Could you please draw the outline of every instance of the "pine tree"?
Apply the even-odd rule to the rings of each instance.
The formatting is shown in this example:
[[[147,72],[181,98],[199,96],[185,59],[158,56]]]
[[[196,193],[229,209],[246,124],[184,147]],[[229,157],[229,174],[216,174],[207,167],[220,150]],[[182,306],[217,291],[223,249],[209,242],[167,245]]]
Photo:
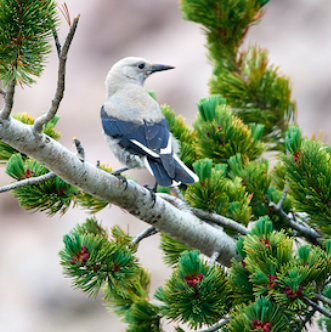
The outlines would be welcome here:
[[[322,331],[331,331],[331,207],[331,146],[317,140],[304,138],[296,123],[296,104],[291,98],[291,86],[288,79],[280,75],[278,69],[268,63],[268,52],[258,47],[241,48],[251,25],[256,24],[261,20],[267,0],[181,0],[180,7],[184,18],[202,25],[206,34],[209,57],[213,65],[209,96],[198,101],[197,115],[192,128],[166,104],[161,108],[169,123],[171,131],[181,144],[181,158],[199,177],[199,182],[175,189],[159,188],[154,203],[146,190],[129,178],[120,180],[111,175],[113,169],[106,165],[92,166],[85,161],[84,150],[78,139],[74,140],[78,154],[71,154],[57,142],[62,135],[54,129],[59,118],[56,113],[63,95],[66,59],[79,19],[75,17],[62,48],[57,36],[59,23],[54,0],[0,0],[0,77],[4,87],[5,105],[0,114],[0,160],[5,166],[5,172],[13,178],[14,184],[0,188],[0,192],[10,191],[24,210],[43,211],[50,216],[58,213],[64,214],[73,203],[93,214],[63,237],[63,247],[58,254],[64,274],[71,279],[73,287],[94,298],[102,290],[107,308],[127,323],[127,332],[162,331],[166,321],[184,323],[185,327],[176,326],[176,331],[195,330],[233,332],[252,332],[305,331],[319,312],[323,315],[319,322]],[[46,56],[51,51],[51,36],[55,39],[59,62],[58,85],[51,108],[37,119],[24,112],[11,116],[15,85],[33,85],[33,76],[41,75]],[[164,251],[164,263],[174,268],[170,278],[151,295],[149,289],[151,276],[135,256],[141,239],[161,232],[160,248]],[[118,205],[151,225],[135,238],[116,226],[109,230],[102,227],[95,215],[110,203]],[[263,153],[270,150],[277,154],[278,162],[272,169]],[[51,161],[52,152],[59,149],[64,153],[62,163],[54,166]]]

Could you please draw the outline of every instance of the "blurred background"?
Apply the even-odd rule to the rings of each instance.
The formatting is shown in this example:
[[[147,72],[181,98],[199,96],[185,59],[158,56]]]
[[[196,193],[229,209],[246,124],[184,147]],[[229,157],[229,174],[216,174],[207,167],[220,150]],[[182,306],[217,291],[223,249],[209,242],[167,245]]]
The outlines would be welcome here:
[[[145,88],[155,91],[159,104],[167,103],[186,118],[189,125],[194,120],[199,99],[208,95],[208,81],[211,71],[204,46],[205,40],[202,29],[196,24],[182,20],[178,0],[135,0],[111,1],[66,0],[72,19],[78,12],[82,15],[68,58],[65,96],[58,112],[60,119],[56,128],[64,134],[60,142],[73,151],[72,138],[77,136],[84,146],[87,160],[92,163],[100,160],[117,168],[121,166],[113,157],[102,136],[99,115],[100,108],[105,100],[104,80],[109,69],[118,60],[127,56],[144,57],[152,62],[173,65],[177,69],[154,75],[146,81]],[[49,218],[43,213],[30,214],[19,207],[17,201],[8,192],[0,196],[0,242],[4,252],[0,257],[0,332],[46,332],[63,331],[72,332],[99,331],[124,332],[126,325],[113,315],[107,313],[100,296],[94,301],[78,291],[71,290],[70,282],[62,274],[57,254],[62,246],[62,238],[76,223],[85,221],[86,212],[72,208],[62,217],[56,216]],[[271,63],[276,64],[284,75],[291,77],[293,85],[293,96],[298,106],[298,122],[305,136],[310,136],[323,128],[326,135],[331,131],[331,2],[327,0],[271,0],[261,24],[252,28],[247,36],[247,43],[256,44],[269,50]],[[36,117],[48,109],[55,90],[57,75],[57,58],[54,52],[49,56],[46,70],[35,86],[16,89],[14,112],[27,112]],[[172,271],[164,267],[158,245],[158,235],[142,241],[138,253],[141,262],[152,274],[151,295]],[[117,224],[134,235],[143,230],[147,225],[114,206],[97,214],[97,218],[107,227]],[[129,172],[142,184],[152,181],[145,170]],[[12,180],[0,168],[0,186],[7,184]],[[68,24],[63,20],[59,34],[62,42],[68,30]],[[165,331],[173,331],[173,327],[166,327]],[[309,331],[318,331],[313,326]],[[330,143],[330,135],[325,139]]]

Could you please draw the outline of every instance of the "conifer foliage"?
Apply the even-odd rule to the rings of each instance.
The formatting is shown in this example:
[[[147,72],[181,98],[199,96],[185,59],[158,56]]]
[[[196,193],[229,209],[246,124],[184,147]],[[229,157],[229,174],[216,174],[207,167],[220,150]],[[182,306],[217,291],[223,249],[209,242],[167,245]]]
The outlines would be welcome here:
[[[41,74],[45,60],[45,55],[50,52],[51,46],[48,41],[50,35],[52,35],[52,30],[56,28],[57,20],[56,1],[48,0],[1,0],[0,7],[0,54],[1,58],[0,69],[0,78],[6,86],[12,80],[16,80],[22,84],[32,84],[34,81],[31,75],[38,76]]]
[[[60,261],[65,276],[71,278],[73,287],[95,298],[102,291],[107,309],[127,323],[127,332],[162,332],[167,320],[182,324],[175,329],[181,332],[192,330],[235,332],[298,332],[307,330],[310,323],[321,313],[320,327],[323,332],[331,330],[331,206],[331,147],[325,143],[305,138],[295,125],[296,107],[292,99],[289,80],[279,74],[277,67],[268,64],[267,51],[256,46],[243,49],[242,44],[251,25],[257,24],[262,17],[267,0],[182,0],[180,6],[184,18],[202,25],[206,34],[209,57],[214,67],[210,82],[210,95],[197,102],[197,115],[192,128],[166,104],[161,107],[174,137],[179,141],[181,147],[180,158],[199,176],[199,182],[187,186],[181,185],[176,191],[158,187],[159,196],[199,217],[199,223],[209,223],[215,232],[221,229],[233,240],[240,258],[232,258],[232,265],[227,269],[218,263],[217,248],[209,260],[198,250],[178,241],[163,232],[160,237],[160,247],[164,255],[164,263],[172,267],[171,276],[152,295],[149,291],[151,276],[138,260],[136,254],[141,240],[159,231],[152,226],[134,238],[115,225],[110,230],[103,227],[95,215],[110,203],[65,182],[36,160],[0,141],[0,161],[15,184],[11,192],[24,210],[47,212],[49,216],[66,213],[70,206],[79,206],[93,214],[63,237],[63,248],[59,251]],[[5,86],[12,84],[30,85],[34,82],[32,77],[41,74],[46,56],[51,49],[49,36],[56,35],[58,21],[55,2],[50,0],[0,0],[0,78]],[[62,136],[54,129],[59,119],[54,115],[43,127],[44,133],[56,141]],[[12,116],[18,121],[32,127],[37,120],[24,112]],[[278,162],[272,169],[263,154],[269,149],[277,153]],[[107,165],[97,165],[102,171],[111,173],[113,169]]]

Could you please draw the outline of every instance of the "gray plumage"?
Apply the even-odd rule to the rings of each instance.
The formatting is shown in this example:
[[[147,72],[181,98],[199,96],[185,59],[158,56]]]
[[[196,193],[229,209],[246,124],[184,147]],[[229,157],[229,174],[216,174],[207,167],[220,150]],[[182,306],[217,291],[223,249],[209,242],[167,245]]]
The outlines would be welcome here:
[[[111,149],[120,162],[131,168],[147,168],[155,177],[157,184],[167,187],[181,183],[189,184],[198,181],[198,177],[181,162],[177,154],[179,150],[178,145],[171,135],[168,123],[163,114],[157,102],[147,93],[143,87],[144,82],[149,75],[157,71],[172,69],[174,67],[163,65],[151,64],[146,59],[130,57],[121,60],[114,65],[109,72],[106,79],[107,99],[101,109],[101,115],[104,134]]]

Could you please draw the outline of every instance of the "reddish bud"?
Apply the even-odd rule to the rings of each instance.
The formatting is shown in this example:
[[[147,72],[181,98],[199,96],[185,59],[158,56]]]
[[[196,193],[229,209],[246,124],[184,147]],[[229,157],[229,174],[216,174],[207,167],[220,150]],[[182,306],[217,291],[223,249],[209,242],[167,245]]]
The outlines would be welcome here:
[[[261,244],[265,247],[267,248],[270,247],[270,242],[268,238],[264,239],[260,239]]]
[[[116,262],[114,262],[114,265],[113,272],[120,272],[120,265]]]
[[[263,331],[266,332],[270,332],[272,328],[272,324],[270,323],[266,323],[263,328]]]
[[[194,274],[191,276],[185,276],[185,279],[189,287],[196,288],[198,283],[201,283],[203,279],[203,274],[201,273],[198,275]]]
[[[270,332],[272,328],[272,323],[268,322],[261,322],[257,319],[253,319],[252,322],[252,329],[255,330],[261,330],[265,332]]]
[[[301,151],[300,150],[294,154],[294,160],[297,165],[301,165],[300,164]]]
[[[220,132],[222,129],[222,128],[223,127],[219,126],[217,127]]]
[[[64,194],[65,190],[64,188],[60,189],[53,189],[55,190],[51,191],[57,195],[57,197],[59,197]]]
[[[35,176],[35,172],[34,172],[29,169],[27,169],[25,173],[25,177],[28,178]]]
[[[268,283],[264,286],[267,286],[271,288],[272,289],[274,289],[276,285],[275,280],[277,280],[277,276],[268,275]]]
[[[70,262],[72,264],[76,264],[76,263],[78,260],[81,264],[81,266],[85,266],[87,262],[89,259],[90,255],[86,246],[83,246],[78,254],[76,254]]]
[[[301,297],[302,293],[302,287],[300,284],[296,292],[292,292],[294,291],[288,286],[287,285],[284,292],[288,297],[289,299],[294,300],[297,298]]]

